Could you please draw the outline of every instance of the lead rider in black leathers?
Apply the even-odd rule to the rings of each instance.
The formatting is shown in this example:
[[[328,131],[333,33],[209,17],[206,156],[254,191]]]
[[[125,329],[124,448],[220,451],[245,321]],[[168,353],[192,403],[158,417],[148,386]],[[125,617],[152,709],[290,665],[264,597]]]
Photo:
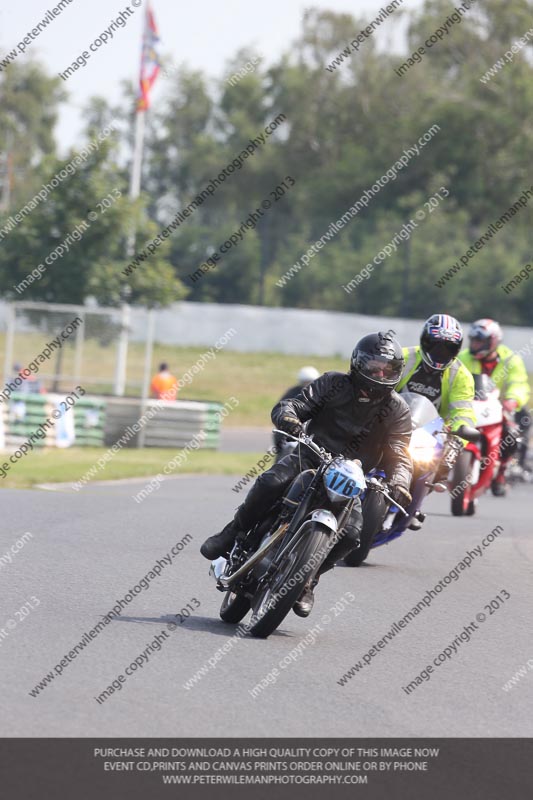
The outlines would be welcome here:
[[[412,474],[412,464],[408,451],[411,432],[411,419],[408,404],[393,390],[400,378],[404,364],[401,347],[390,331],[364,336],[353,351],[349,373],[328,372],[303,389],[296,397],[280,401],[272,410],[272,421],[277,428],[296,436],[303,431],[303,423],[308,422],[307,433],[314,435],[314,441],[329,452],[353,459],[361,459],[364,472],[379,465],[385,472],[393,498],[403,506],[410,502],[409,488]],[[243,534],[264,518],[300,472],[313,466],[313,454],[303,445],[294,453],[285,457],[258,478],[232,520],[219,534],[210,537],[202,544],[201,553],[210,560],[227,554],[239,534]],[[320,574],[331,568],[357,545],[362,524],[361,503],[357,500],[342,537],[332,548],[320,570]],[[293,610],[301,616],[308,616],[313,604],[313,585],[308,584]]]

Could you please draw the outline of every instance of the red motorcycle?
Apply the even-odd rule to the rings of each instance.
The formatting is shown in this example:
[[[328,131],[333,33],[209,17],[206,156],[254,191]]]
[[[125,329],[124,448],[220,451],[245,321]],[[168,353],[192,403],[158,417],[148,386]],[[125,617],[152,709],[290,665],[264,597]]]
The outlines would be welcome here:
[[[454,466],[448,488],[451,494],[451,511],[454,516],[470,516],[475,514],[477,499],[491,487],[492,480],[497,474],[500,464],[500,445],[503,433],[503,408],[499,399],[499,390],[488,375],[474,375],[475,388],[474,411],[476,415],[476,426],[481,435],[480,441],[476,443],[469,442],[460,454]]]

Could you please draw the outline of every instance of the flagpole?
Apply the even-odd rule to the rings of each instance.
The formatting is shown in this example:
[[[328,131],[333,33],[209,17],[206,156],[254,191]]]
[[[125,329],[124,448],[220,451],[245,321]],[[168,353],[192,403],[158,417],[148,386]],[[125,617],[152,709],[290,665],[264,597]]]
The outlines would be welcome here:
[[[135,117],[134,138],[134,142],[131,171],[130,176],[129,197],[132,202],[139,198],[141,191],[142,169],[144,149],[145,127],[145,110],[140,108],[137,103]],[[132,219],[126,245],[126,255],[129,260],[135,253],[136,225],[135,215]]]
[[[136,105],[133,154],[130,178],[129,196],[131,201],[135,201],[140,196],[141,188],[143,155],[144,151],[145,125],[145,120],[146,108],[137,100]],[[143,30],[143,42],[141,54],[141,80],[143,65],[146,32],[148,27],[150,10],[150,5],[148,2],[145,9],[145,18]],[[127,251],[128,258],[133,255],[135,244],[136,226],[134,221],[128,238]]]
[[[148,49],[148,32],[151,27],[151,5],[149,1],[146,6],[141,63],[141,88],[143,93],[142,102],[138,101],[136,107],[134,146],[129,195],[131,201],[135,201],[140,196],[141,188],[145,133],[146,113],[149,106],[149,101],[146,95],[157,75],[158,67],[150,82],[148,91],[143,84],[146,55],[145,48]],[[145,354],[144,373],[141,400],[140,416],[143,418],[147,410],[155,324],[155,312],[151,306],[148,310],[147,325],[147,334]],[[136,222],[134,218],[130,234],[130,239],[128,243],[129,257],[133,255],[135,247],[136,229]],[[137,447],[141,448],[145,446],[145,439],[146,433],[144,425],[137,440]]]
[[[130,178],[129,196],[131,200],[136,200],[140,195],[144,146],[145,126],[145,110],[137,109],[135,117],[135,124],[134,147],[132,167]],[[128,254],[132,256],[133,252]]]
[[[142,171],[145,131],[145,111],[136,100],[135,116],[134,143],[130,177],[129,196],[131,201],[137,200],[141,192]],[[124,396],[126,385],[128,344],[131,310],[128,303],[124,300],[122,308],[121,330],[118,342],[117,355],[114,384],[114,396]],[[133,215],[126,243],[126,259],[131,259],[134,254],[137,228],[135,215]],[[143,40],[141,54],[141,79],[144,54],[145,39],[149,16],[150,6],[148,2],[145,11],[145,16],[143,30]]]

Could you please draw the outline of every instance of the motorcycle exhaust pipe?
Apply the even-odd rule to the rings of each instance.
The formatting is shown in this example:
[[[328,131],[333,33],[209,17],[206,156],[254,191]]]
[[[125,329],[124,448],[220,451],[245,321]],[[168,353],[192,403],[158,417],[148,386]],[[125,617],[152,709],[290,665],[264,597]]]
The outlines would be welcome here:
[[[277,530],[265,543],[262,547],[261,547],[234,573],[230,576],[220,578],[219,581],[224,588],[228,588],[245,574],[259,561],[260,561],[273,545],[283,537],[289,527],[289,523],[283,523]]]

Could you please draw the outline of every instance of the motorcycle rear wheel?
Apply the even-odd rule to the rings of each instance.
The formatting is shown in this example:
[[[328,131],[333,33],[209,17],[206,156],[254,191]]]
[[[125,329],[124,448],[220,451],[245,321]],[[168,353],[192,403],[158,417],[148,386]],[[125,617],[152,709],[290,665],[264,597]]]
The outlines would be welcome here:
[[[331,532],[319,523],[309,521],[303,525],[297,540],[268,586],[258,592],[252,602],[252,616],[249,626],[249,632],[256,638],[267,638],[280,625],[302,593],[305,585],[316,573],[320,564],[307,571],[305,569],[312,556],[323,553],[324,559],[328,548]],[[281,590],[287,585],[292,577],[296,585],[287,588],[286,592],[280,597]]]
[[[463,450],[459,455],[455,463],[452,474],[452,482],[451,512],[453,516],[461,516],[465,515],[470,516],[475,513],[475,506],[473,501],[469,497],[470,484],[469,481],[472,469],[472,456],[471,452],[467,450]],[[460,491],[455,494],[455,489],[461,486],[463,487]]]

